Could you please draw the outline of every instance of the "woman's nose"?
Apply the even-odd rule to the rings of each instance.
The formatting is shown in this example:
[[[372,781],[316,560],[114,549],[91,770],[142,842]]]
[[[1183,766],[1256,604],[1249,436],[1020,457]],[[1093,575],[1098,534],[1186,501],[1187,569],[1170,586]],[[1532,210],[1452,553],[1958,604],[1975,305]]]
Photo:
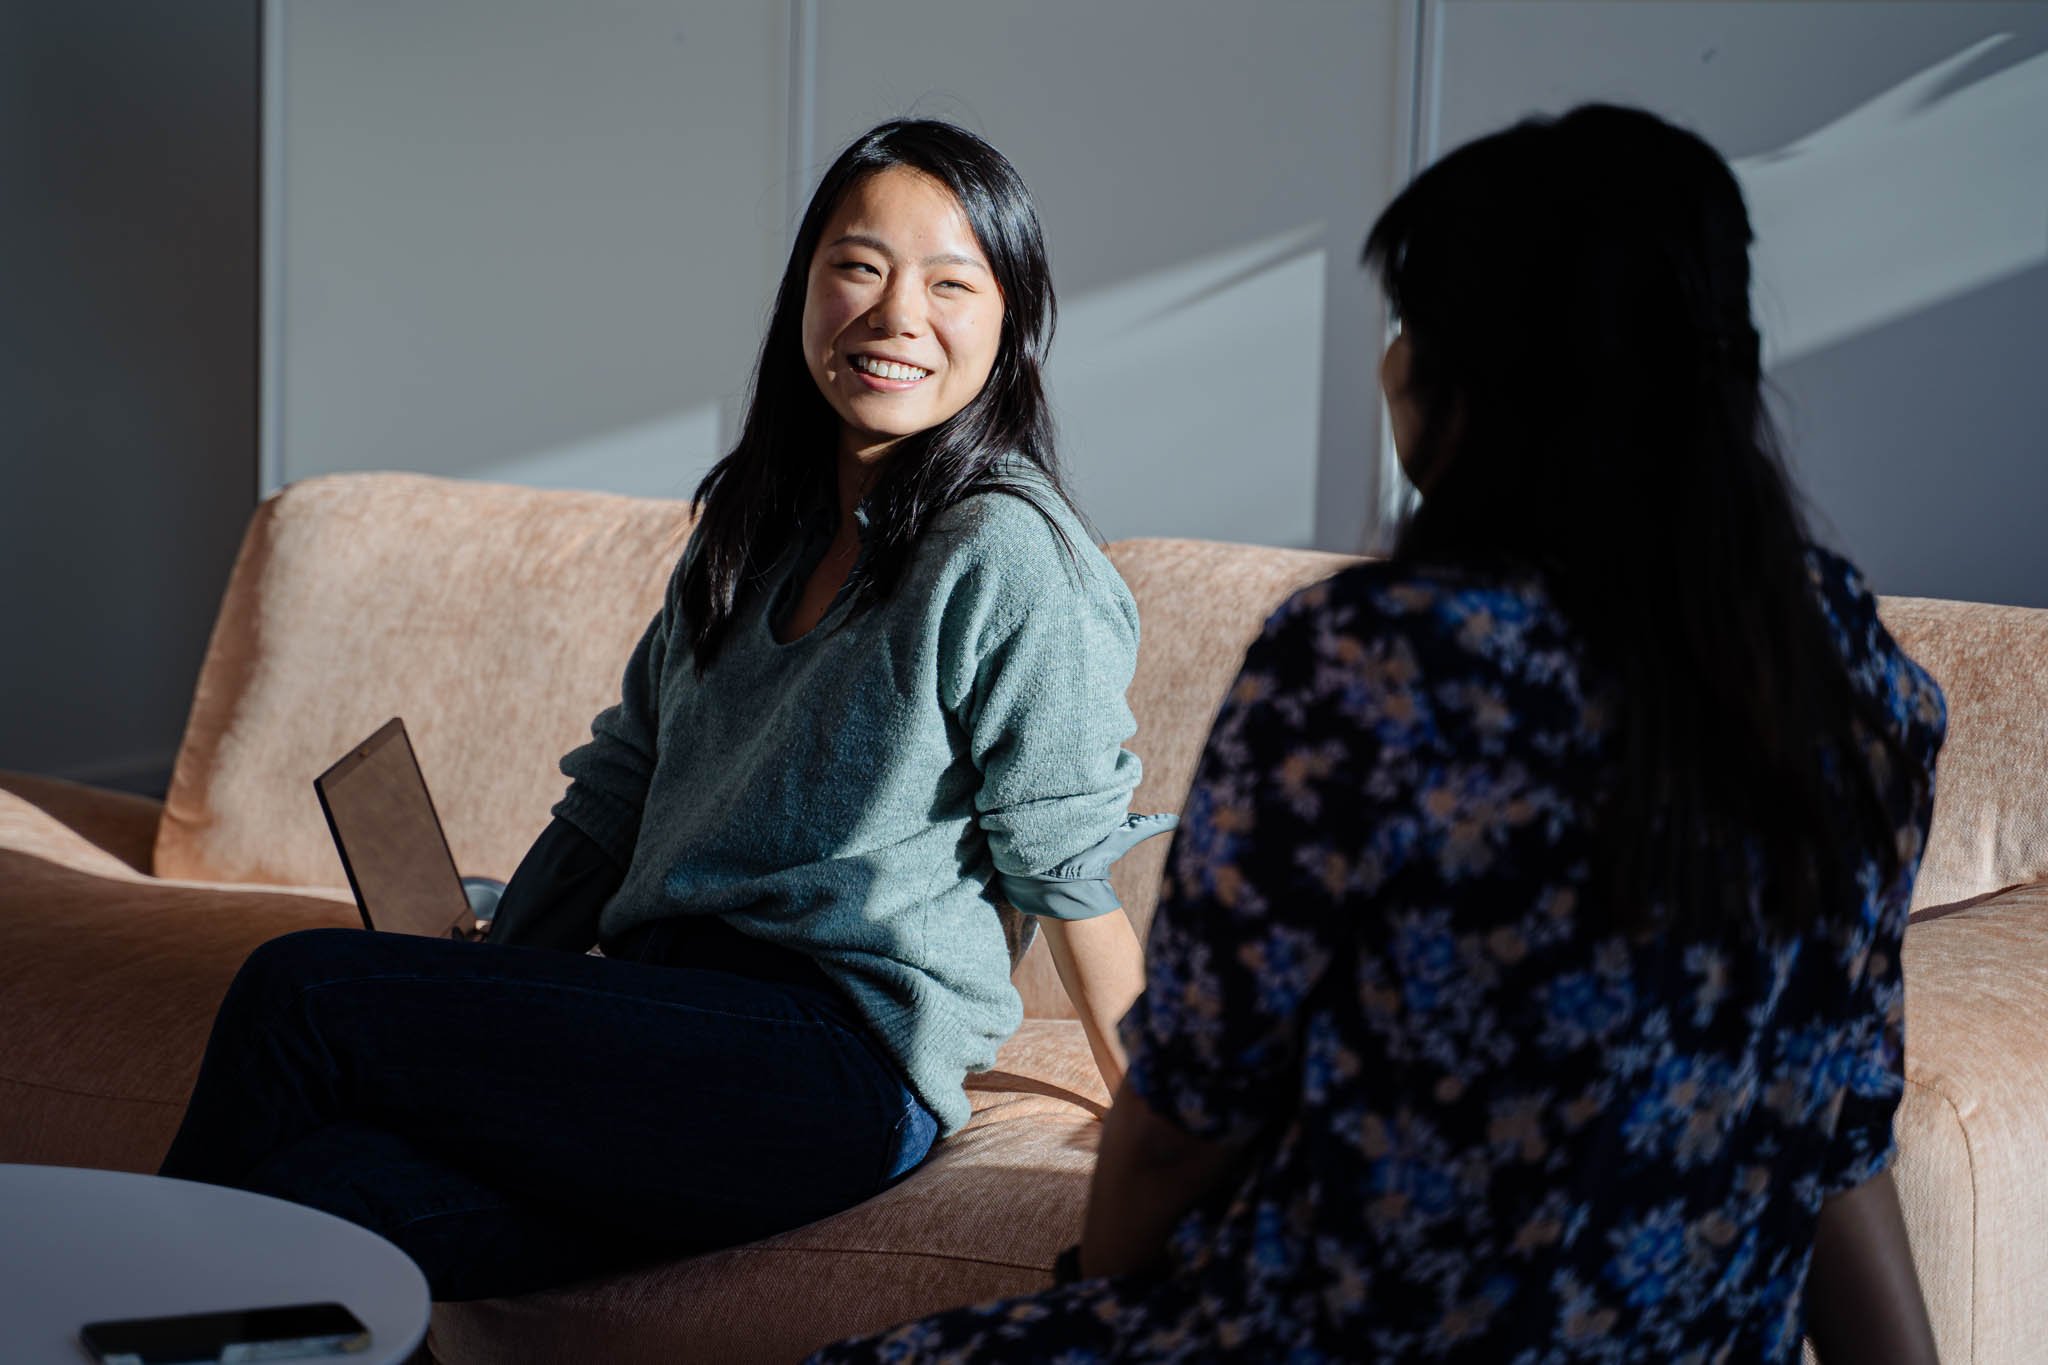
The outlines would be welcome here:
[[[867,324],[877,332],[890,335],[915,335],[921,325],[912,291],[893,281],[885,290],[867,316]]]

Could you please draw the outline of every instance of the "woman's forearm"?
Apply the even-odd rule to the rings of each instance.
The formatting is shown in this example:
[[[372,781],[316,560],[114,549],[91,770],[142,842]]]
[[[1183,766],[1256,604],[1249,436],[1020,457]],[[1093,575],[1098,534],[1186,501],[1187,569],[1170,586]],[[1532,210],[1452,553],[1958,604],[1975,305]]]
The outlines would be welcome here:
[[[1806,1294],[1808,1332],[1823,1365],[1845,1362],[1873,1365],[1935,1365],[1936,1350],[1891,1175],[1887,1170],[1856,1187],[1826,1199],[1819,1215]]]
[[[1105,1127],[1091,1184],[1080,1254],[1080,1272],[1088,1276],[1127,1274],[1153,1268],[1162,1257],[1172,1229],[1188,1211],[1213,1193],[1237,1166],[1248,1142],[1217,1142],[1193,1136],[1158,1114],[1127,1084],[1118,1091]]]
[[[1076,1010],[1109,1095],[1118,1094],[1127,1059],[1117,1036],[1117,1024],[1144,988],[1143,950],[1125,914],[1118,910],[1087,919],[1066,921],[1049,918],[1040,921],[1057,973]]]

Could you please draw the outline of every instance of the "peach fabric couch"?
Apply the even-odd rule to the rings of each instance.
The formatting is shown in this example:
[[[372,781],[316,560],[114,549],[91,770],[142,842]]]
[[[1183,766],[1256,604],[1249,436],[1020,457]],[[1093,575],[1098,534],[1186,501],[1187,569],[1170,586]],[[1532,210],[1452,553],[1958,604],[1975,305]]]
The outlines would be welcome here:
[[[383,475],[350,475],[296,484],[257,510],[226,593],[165,803],[24,776],[0,776],[0,1160],[153,1170],[176,1127],[218,998],[251,947],[288,930],[357,922],[309,778],[388,716],[405,716],[464,872],[508,876],[563,785],[553,764],[615,695],[621,666],[690,530],[686,504]],[[2048,1337],[2048,662],[2048,611],[1893,598],[1883,605],[1889,626],[1945,686],[1952,714],[1933,831],[1908,942],[1908,1093],[1899,1119],[1901,1192],[1945,1361],[2037,1360]],[[1078,1227],[1105,1094],[1040,944],[1018,970],[1028,1020],[990,1072],[970,1082],[976,1117],[906,1183],[832,1219],[764,1242],[524,1298],[437,1307],[429,1345],[443,1362],[790,1361],[823,1342],[953,1304],[1037,1288]],[[1263,617],[1289,592],[1342,566],[1336,555],[1152,539],[1110,547],[1141,609],[1143,641],[1132,697],[1145,773],[1136,808],[1178,809],[1215,708]],[[1144,844],[1116,870],[1117,888],[1142,935],[1168,840]]]

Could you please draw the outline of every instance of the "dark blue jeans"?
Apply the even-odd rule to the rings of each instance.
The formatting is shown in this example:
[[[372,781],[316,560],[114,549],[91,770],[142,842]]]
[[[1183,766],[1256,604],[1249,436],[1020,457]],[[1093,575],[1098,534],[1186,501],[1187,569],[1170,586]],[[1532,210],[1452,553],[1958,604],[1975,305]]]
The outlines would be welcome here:
[[[815,1220],[864,1200],[916,1167],[938,1127],[861,1018],[803,955],[660,925],[608,946],[618,957],[337,929],[297,932],[262,945],[245,963],[220,1007],[186,1117],[161,1170],[165,1175],[245,1188],[325,1210],[380,1233],[414,1257],[437,1299],[492,1297],[549,1287],[638,1261],[734,1245]]]

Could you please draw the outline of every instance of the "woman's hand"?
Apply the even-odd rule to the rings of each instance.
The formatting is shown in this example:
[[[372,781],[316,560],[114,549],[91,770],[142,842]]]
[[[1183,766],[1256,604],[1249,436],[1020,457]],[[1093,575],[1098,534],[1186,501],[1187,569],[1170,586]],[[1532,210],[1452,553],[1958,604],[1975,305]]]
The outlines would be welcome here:
[[[1087,1277],[1129,1274],[1153,1268],[1163,1257],[1169,1234],[1182,1217],[1237,1172],[1257,1132],[1236,1139],[1213,1140],[1195,1137],[1155,1111],[1137,1092],[1123,1085],[1106,1122],[1091,1184],[1079,1259],[1079,1274]]]
[[[1934,1365],[1937,1355],[1892,1178],[1888,1169],[1855,1187],[1826,1199],[1819,1214],[1806,1292],[1808,1333],[1823,1365],[1844,1360],[1879,1365]]]
[[[1074,1005],[1109,1095],[1118,1094],[1127,1060],[1116,1032],[1118,1023],[1144,988],[1143,952],[1127,916],[1119,909],[1084,919],[1070,921],[1041,916],[1040,925],[1060,979]]]

